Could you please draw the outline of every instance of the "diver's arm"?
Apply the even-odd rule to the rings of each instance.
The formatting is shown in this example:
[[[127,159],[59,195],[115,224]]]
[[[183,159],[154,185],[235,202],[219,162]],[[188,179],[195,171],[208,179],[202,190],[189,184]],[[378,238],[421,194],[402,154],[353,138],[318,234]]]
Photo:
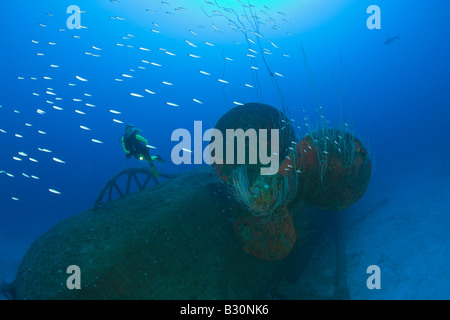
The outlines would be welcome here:
[[[148,141],[143,137],[140,135],[136,135],[136,139],[139,141],[143,142],[146,146],[148,145]]]
[[[125,144],[124,137],[122,136],[121,140],[123,149],[127,155],[128,154],[131,152],[127,150]]]

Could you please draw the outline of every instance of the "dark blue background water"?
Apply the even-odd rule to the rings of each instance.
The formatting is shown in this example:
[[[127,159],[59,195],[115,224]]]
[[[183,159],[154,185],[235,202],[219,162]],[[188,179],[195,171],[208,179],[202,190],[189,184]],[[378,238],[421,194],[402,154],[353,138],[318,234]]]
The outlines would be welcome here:
[[[264,102],[280,108],[281,104],[258,54],[258,76],[263,94],[260,99],[254,90],[243,85],[254,84],[251,74],[246,40],[241,33],[232,31],[226,20],[218,16],[207,18],[201,7],[210,14],[217,8],[202,1],[169,1],[170,6],[157,1],[63,1],[2,1],[0,5],[2,48],[0,52],[0,126],[6,133],[0,132],[0,169],[13,175],[0,174],[0,227],[3,255],[19,260],[32,240],[61,220],[91,207],[103,186],[111,176],[128,167],[143,166],[136,160],[126,160],[119,141],[126,123],[132,123],[141,128],[156,152],[170,161],[157,165],[162,172],[173,173],[191,169],[195,166],[176,166],[170,163],[171,150],[177,143],[170,140],[173,129],[184,128],[193,131],[193,121],[202,120],[206,131],[236,102]],[[262,9],[275,19],[282,30],[273,30],[267,22],[261,29],[263,46],[274,54],[265,56],[272,71],[285,77],[276,76],[300,136],[306,133],[303,119],[307,114],[312,124],[318,122],[317,103],[305,66],[302,45],[307,54],[314,86],[325,117],[332,124],[338,124],[343,110],[346,120],[370,148],[376,169],[366,197],[385,191],[389,183],[424,170],[431,173],[427,184],[446,172],[449,177],[449,144],[450,52],[448,18],[450,6],[449,1],[359,1],[258,1],[258,15],[265,19]],[[83,9],[81,24],[88,29],[68,30],[66,8],[73,3]],[[366,25],[368,6],[373,4],[381,8],[381,30],[369,30]],[[401,38],[390,45],[382,45],[387,38],[399,34]],[[45,93],[51,87],[61,100]],[[339,95],[346,97],[344,107],[340,108]],[[237,1],[229,1],[234,9],[241,10]],[[162,67],[145,64],[142,60],[159,63]],[[48,99],[64,110],[54,110]],[[39,180],[25,177],[21,173],[38,176]],[[116,43],[131,44],[132,48],[117,46]],[[65,164],[54,162],[53,157],[65,160]],[[130,93],[142,94],[144,98],[132,97]],[[38,148],[50,149],[52,153],[40,152]],[[189,46],[184,40],[197,44],[197,48]],[[181,6],[187,9],[180,12],[173,9]],[[212,22],[223,32],[215,32]],[[110,109],[120,111],[120,115],[110,113]],[[199,70],[207,71],[211,76],[202,75]],[[124,78],[120,74],[129,74],[134,78]],[[45,110],[45,114],[37,114],[36,109]],[[58,190],[61,194],[50,193],[49,189]],[[218,78],[226,80],[229,84],[219,83]],[[168,55],[159,47],[177,55]],[[89,80],[83,83],[76,75]],[[102,144],[94,143],[91,139],[101,140]],[[162,80],[175,84],[168,87]],[[273,41],[278,48],[271,45],[266,39]],[[101,55],[96,58],[84,52]],[[196,60],[189,53],[202,57]],[[84,111],[85,115],[78,114],[74,110]],[[29,156],[40,162],[31,162]],[[175,102],[179,107],[167,105]],[[92,130],[83,130],[80,125]]]

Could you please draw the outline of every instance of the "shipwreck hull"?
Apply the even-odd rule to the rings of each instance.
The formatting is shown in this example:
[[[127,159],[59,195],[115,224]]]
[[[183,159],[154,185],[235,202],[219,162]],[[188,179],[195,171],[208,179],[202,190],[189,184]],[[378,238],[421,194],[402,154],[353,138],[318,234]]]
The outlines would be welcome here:
[[[225,194],[226,190],[208,167],[186,173],[140,192],[106,204],[96,211],[86,211],[62,221],[34,242],[22,260],[16,278],[17,299],[250,299],[256,296],[281,265],[282,261],[262,261],[244,252],[233,230],[232,210],[245,210]],[[65,272],[70,265],[79,266],[81,275],[81,289],[68,290],[66,283],[71,274]]]

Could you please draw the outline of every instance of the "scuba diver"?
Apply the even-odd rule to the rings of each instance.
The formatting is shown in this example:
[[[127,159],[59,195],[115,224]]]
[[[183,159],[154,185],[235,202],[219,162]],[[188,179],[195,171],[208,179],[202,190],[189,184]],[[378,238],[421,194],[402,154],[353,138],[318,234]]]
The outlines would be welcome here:
[[[145,160],[149,162],[152,172],[155,178],[159,178],[159,174],[154,164],[155,160],[159,161],[163,161],[159,155],[154,156],[150,156],[148,142],[142,135],[141,130],[134,126],[129,124],[125,128],[125,133],[120,139],[123,148],[126,154],[126,158],[129,159],[133,156],[137,159],[141,160]]]

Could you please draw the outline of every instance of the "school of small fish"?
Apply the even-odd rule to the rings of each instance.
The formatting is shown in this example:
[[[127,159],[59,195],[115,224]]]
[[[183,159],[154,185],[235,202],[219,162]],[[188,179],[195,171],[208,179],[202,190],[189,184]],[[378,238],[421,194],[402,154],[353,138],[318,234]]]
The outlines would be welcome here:
[[[30,47],[30,58],[41,74],[31,68],[28,74],[17,74],[18,85],[34,88],[31,92],[24,92],[31,100],[30,106],[0,105],[0,139],[31,139],[26,150],[7,149],[9,159],[15,160],[10,169],[5,161],[0,162],[0,179],[15,179],[40,180],[40,187],[57,196],[63,195],[63,187],[54,186],[51,176],[37,176],[38,166],[70,166],[71,160],[60,146],[52,144],[50,137],[63,138],[66,133],[50,130],[47,118],[64,120],[71,119],[66,131],[79,130],[78,145],[95,144],[98,148],[117,147],[101,124],[102,130],[96,130],[96,119],[102,119],[112,126],[111,132],[123,130],[123,124],[130,120],[129,105],[135,103],[141,106],[142,102],[154,109],[173,108],[168,112],[178,112],[183,109],[203,108],[205,114],[209,108],[217,108],[218,101],[211,101],[210,89],[217,88],[231,93],[237,91],[252,95],[248,102],[252,101],[260,85],[258,78],[267,70],[261,59],[287,59],[292,55],[283,51],[275,40],[274,32],[290,36],[294,35],[283,28],[290,26],[286,14],[265,6],[260,8],[245,1],[235,0],[237,7],[229,8],[218,1],[200,1],[188,8],[175,5],[171,1],[151,2],[148,7],[138,9],[148,18],[145,31],[136,28],[132,18],[125,14],[121,7],[126,5],[125,1],[109,0],[109,10],[115,14],[96,17],[97,22],[124,32],[91,38],[90,25],[81,25],[79,30],[69,30],[60,24],[67,19],[67,12],[46,12],[36,24],[32,39],[26,39]],[[171,33],[167,27],[197,11],[206,18],[200,26],[196,20],[190,25],[180,29],[178,38],[174,37],[165,40],[164,36]],[[248,65],[245,78],[226,76],[237,61],[239,66]],[[13,127],[1,120],[9,116],[9,111],[20,115],[24,125]],[[98,87],[106,87],[118,97],[116,103],[104,103],[105,92],[96,92]],[[118,71],[114,61],[121,61],[121,53],[136,60],[127,59],[128,68]],[[244,105],[246,97],[241,93],[239,97],[229,98],[228,107]],[[226,45],[228,52],[224,55],[224,45],[216,39],[231,33],[235,40]],[[289,75],[288,69],[269,72],[281,81]],[[60,49],[62,37],[67,50],[67,57],[63,58],[55,50]],[[20,194],[11,194],[10,199],[14,201],[27,200]],[[116,71],[109,79],[102,78],[105,69]],[[209,61],[214,58],[222,62],[218,69]],[[195,74],[184,74],[188,68],[196,68]],[[80,11],[81,17],[90,11]],[[266,32],[271,35],[270,39],[265,37]],[[30,107],[34,113],[25,112]],[[189,90],[194,85],[198,90]]]

